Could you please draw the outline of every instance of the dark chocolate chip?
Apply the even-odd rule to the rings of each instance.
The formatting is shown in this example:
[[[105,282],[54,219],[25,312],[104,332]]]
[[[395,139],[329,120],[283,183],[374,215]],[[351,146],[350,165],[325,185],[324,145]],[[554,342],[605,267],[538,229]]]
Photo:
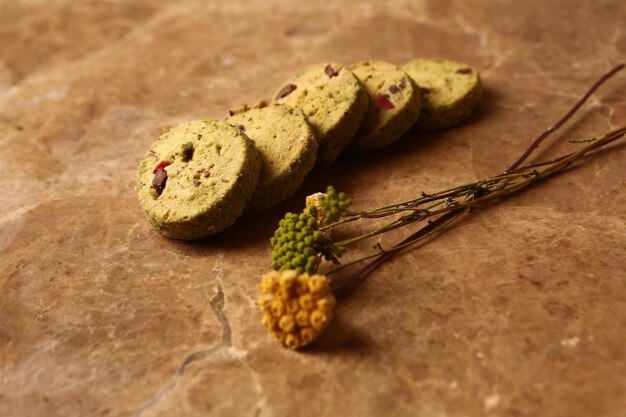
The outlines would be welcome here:
[[[159,195],[162,193],[165,187],[167,179],[167,172],[163,169],[159,169],[156,173],[153,179],[151,187],[155,189]]]
[[[424,87],[420,87],[420,92],[421,90],[422,95],[427,95],[431,93],[432,91],[432,89]]]
[[[240,124],[241,125],[238,125],[235,127],[243,132],[245,132],[245,126],[244,126]]]
[[[194,180],[193,184],[194,184],[195,187],[199,187],[201,184],[202,183],[198,180]]]
[[[293,92],[297,87],[296,85],[289,83],[291,84],[288,84],[280,90],[276,97],[277,100],[281,99],[287,96]]]
[[[324,71],[326,75],[330,78],[331,78],[338,75],[338,74],[329,63],[325,68]]]
[[[455,72],[459,74],[470,74],[472,73],[472,69],[470,68],[462,68],[455,71]]]
[[[391,92],[389,93],[395,94],[399,92],[400,90],[400,88],[399,87],[395,85],[391,85],[388,90]]]

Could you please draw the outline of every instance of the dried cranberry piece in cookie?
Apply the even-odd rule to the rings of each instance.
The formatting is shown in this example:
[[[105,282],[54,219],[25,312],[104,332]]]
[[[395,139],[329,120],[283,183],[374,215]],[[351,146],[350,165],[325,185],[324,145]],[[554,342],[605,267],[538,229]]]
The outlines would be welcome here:
[[[166,161],[162,161],[154,168],[153,173],[154,174],[156,174],[158,171],[162,170],[166,167],[171,164],[170,162]]]
[[[378,97],[377,102],[378,107],[379,107],[384,110],[391,110],[395,108],[394,104],[389,100],[389,96],[387,95],[382,95]]]

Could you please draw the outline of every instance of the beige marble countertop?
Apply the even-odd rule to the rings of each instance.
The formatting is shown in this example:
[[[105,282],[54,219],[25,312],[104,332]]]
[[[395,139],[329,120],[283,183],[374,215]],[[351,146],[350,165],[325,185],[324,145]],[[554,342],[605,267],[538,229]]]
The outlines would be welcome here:
[[[626,8],[620,0],[579,1],[559,0],[534,1],[434,0],[289,2],[277,0],[230,1],[110,0],[0,0],[0,283],[0,416],[73,416],[626,416],[626,145],[590,157],[585,164],[514,197],[470,215],[433,240],[385,264],[338,306],[336,319],[317,343],[300,353],[281,348],[260,325],[255,286],[270,264],[269,238],[284,211],[301,209],[304,196],[331,183],[352,195],[356,207],[370,207],[497,173],[523,150],[527,142],[560,117],[598,76],[626,58]],[[267,96],[287,77],[308,64],[331,61],[348,63],[372,58],[401,63],[420,55],[461,60],[480,69],[486,89],[485,103],[469,123],[441,134],[409,135],[380,153],[342,156],[330,169],[315,171],[294,198],[267,213],[245,217],[224,233],[196,244],[163,239],[144,219],[133,190],[137,163],[159,133],[180,122],[197,118],[221,118],[229,108]],[[622,73],[596,94],[559,137],[586,137],[626,123],[626,75]],[[542,157],[559,154],[573,145],[542,147]],[[397,241],[401,233],[383,240],[384,245]]]

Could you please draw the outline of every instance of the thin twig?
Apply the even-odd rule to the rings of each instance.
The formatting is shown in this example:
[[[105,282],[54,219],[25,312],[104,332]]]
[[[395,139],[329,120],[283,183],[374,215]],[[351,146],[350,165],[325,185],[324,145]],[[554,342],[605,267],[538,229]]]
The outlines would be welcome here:
[[[450,197],[457,197],[466,193],[466,201],[453,208],[450,207],[432,212],[422,218],[418,216],[414,219],[409,218],[407,223],[424,219],[433,215],[445,213],[418,230],[388,251],[371,255],[345,265],[345,267],[377,255],[377,258],[353,273],[341,279],[333,280],[333,291],[338,294],[348,291],[361,282],[370,273],[381,264],[412,244],[428,236],[458,218],[472,207],[491,199],[508,195],[526,187],[541,179],[555,175],[567,169],[576,161],[588,153],[623,137],[626,132],[626,127],[616,129],[604,135],[578,151],[547,161],[529,164],[519,169],[519,167],[543,141],[569,120],[595,91],[607,80],[616,73],[625,67],[622,63],[600,78],[570,110],[555,124],[549,128],[533,141],[529,147],[507,170],[487,181],[477,181],[472,193],[472,188],[466,189],[461,186],[402,204],[410,204],[406,208],[423,203],[432,197],[435,201],[450,193]],[[529,175],[526,179],[515,182],[509,185],[509,176],[514,174]],[[481,188],[484,184],[495,181],[496,186],[500,182],[503,186],[492,190]],[[400,205],[384,207],[390,212],[398,212]],[[533,168],[550,165],[545,170],[538,172]],[[486,194],[480,196],[476,193],[481,190]],[[364,213],[357,217],[362,218]]]
[[[556,163],[566,159],[574,154],[574,152],[549,160],[530,164],[515,169],[509,172],[512,173],[517,173],[522,172],[528,170],[532,168],[544,166]],[[625,128],[612,134],[606,141],[604,145],[619,139],[626,133]],[[584,142],[592,142],[591,140],[587,140]]]
[[[426,236],[432,233],[442,226],[451,222],[460,216],[466,210],[462,209],[457,209],[448,213],[429,223],[416,232],[411,235],[395,246],[392,250],[385,252],[373,261],[351,274],[341,279],[332,281],[333,292],[338,295],[343,294],[356,286],[370,273],[381,264],[395,255],[408,244],[414,243],[421,238]]]
[[[615,74],[624,68],[626,64],[620,64],[598,79],[576,104],[556,123],[551,126],[532,142],[530,146],[504,173],[508,173],[516,168],[527,159],[534,150],[548,137],[569,120],[598,88],[605,82]]]

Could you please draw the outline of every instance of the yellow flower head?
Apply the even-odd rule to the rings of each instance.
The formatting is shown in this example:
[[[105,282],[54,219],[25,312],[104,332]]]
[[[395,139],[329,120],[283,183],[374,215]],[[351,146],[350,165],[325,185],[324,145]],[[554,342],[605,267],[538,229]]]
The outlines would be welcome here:
[[[294,349],[300,348],[317,339],[331,319],[335,304],[335,300],[331,292],[328,278],[323,275],[317,275],[300,274],[292,269],[280,272],[273,271],[264,275],[259,286],[261,293],[259,300],[259,305],[263,315],[262,323],[284,346]]]
[[[319,227],[327,226],[338,221],[342,216],[346,215],[347,209],[351,203],[351,199],[343,192],[337,192],[332,186],[328,186],[325,193],[317,193],[307,196],[305,202],[305,213],[309,214],[316,219]]]
[[[305,200],[305,209],[304,211],[312,215],[317,221],[318,225],[322,226],[326,225],[323,210],[320,203],[320,197],[325,194],[319,192],[307,196]]]

